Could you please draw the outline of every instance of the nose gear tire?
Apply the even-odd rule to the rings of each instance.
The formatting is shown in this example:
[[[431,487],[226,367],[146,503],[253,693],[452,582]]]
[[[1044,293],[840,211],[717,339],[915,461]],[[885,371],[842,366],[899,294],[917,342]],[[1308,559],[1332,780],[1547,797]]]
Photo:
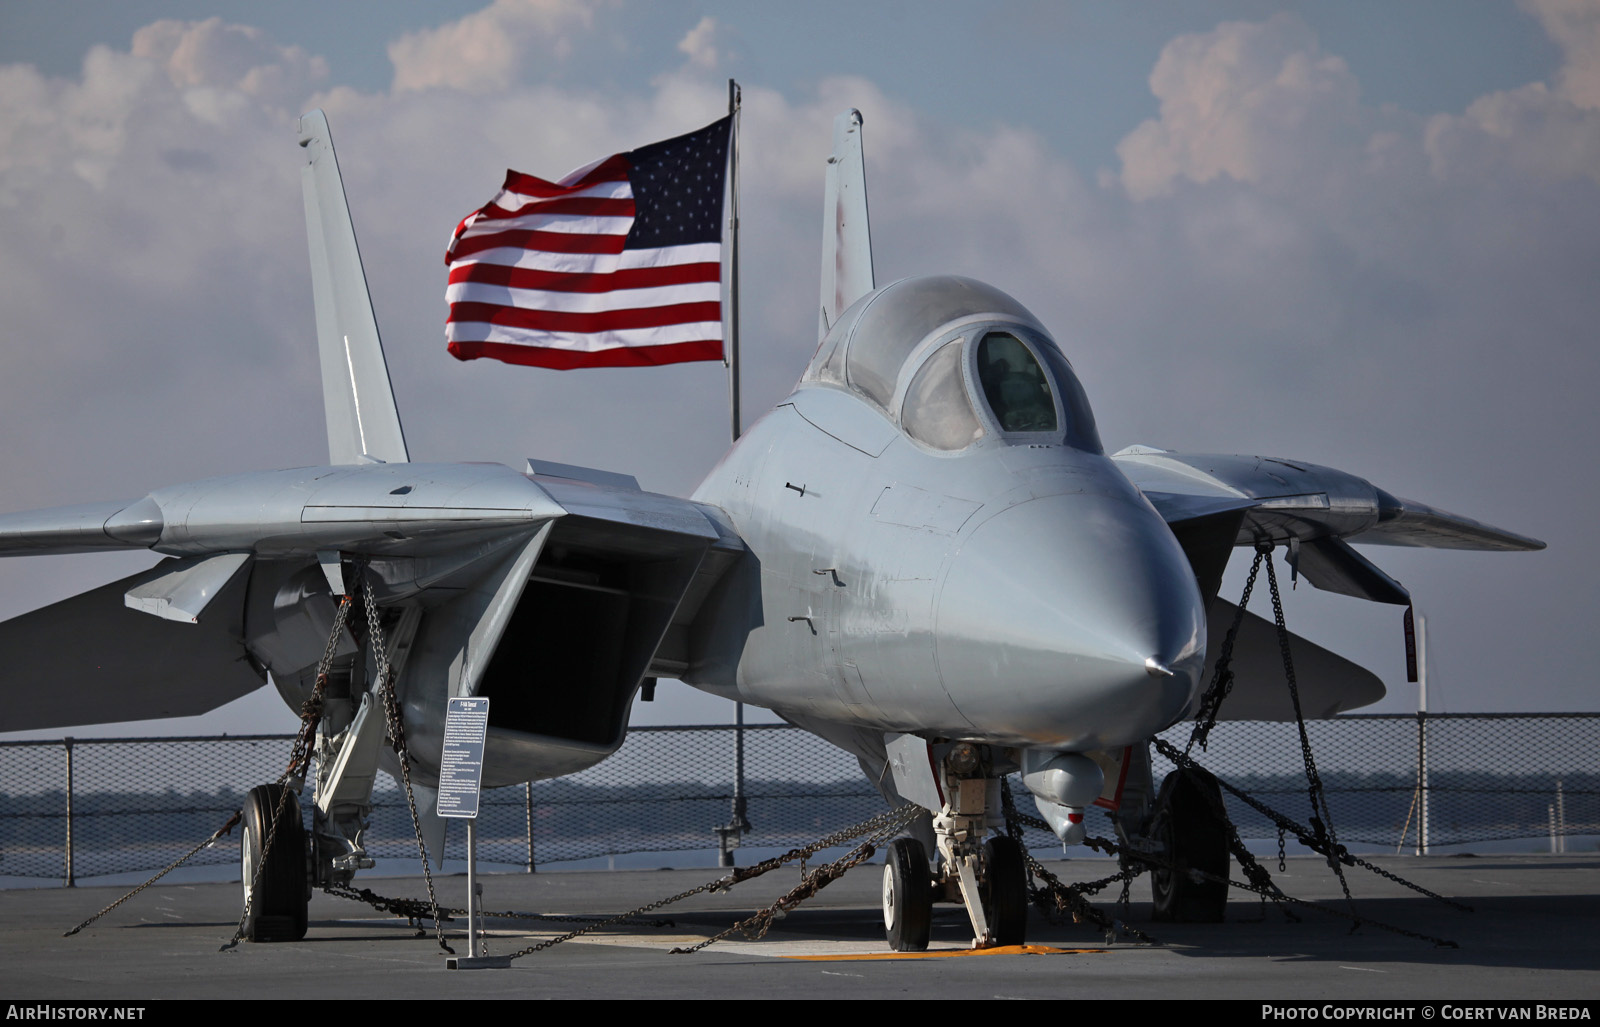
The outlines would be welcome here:
[[[919,841],[901,837],[890,844],[884,866],[883,887],[883,906],[886,936],[892,951],[926,951],[930,940],[933,897],[932,883],[926,851]]]
[[[1000,946],[1022,945],[1026,941],[1028,906],[1026,869],[1020,846],[1010,837],[998,836],[985,843],[986,873],[981,889],[984,907],[995,945]]]

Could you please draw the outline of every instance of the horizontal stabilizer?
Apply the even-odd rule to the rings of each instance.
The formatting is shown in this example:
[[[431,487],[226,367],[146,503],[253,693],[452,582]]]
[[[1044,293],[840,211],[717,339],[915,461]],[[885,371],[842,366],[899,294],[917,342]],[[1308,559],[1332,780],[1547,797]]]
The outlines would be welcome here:
[[[0,665],[3,669],[3,695],[0,699],[0,732],[205,714],[264,685],[265,677],[247,658],[243,642],[243,598],[248,574],[234,574],[205,608],[196,624],[159,619],[126,606],[125,593],[149,583],[153,572],[143,572],[0,624]],[[202,560],[165,560],[155,571],[170,573],[200,564]]]
[[[1340,539],[1324,538],[1300,544],[1298,548],[1298,572],[1317,588],[1367,600],[1396,605],[1409,605],[1411,596],[1402,585]]]
[[[1440,510],[1412,500],[1400,499],[1385,494],[1381,497],[1382,509],[1380,523],[1360,534],[1355,540],[1365,544],[1486,551],[1534,551],[1546,548],[1546,544],[1540,540],[1491,526],[1466,517]]]
[[[1222,705],[1218,720],[1294,721],[1295,716],[1287,685],[1275,624],[1247,611],[1233,649],[1231,667],[1235,677],[1233,688]],[[1387,693],[1383,682],[1369,670],[1290,632],[1290,647],[1302,711],[1307,719],[1321,719],[1378,702]],[[1237,606],[1219,598],[1210,602],[1207,646],[1208,660],[1202,681],[1209,683],[1228,630],[1238,610]]]

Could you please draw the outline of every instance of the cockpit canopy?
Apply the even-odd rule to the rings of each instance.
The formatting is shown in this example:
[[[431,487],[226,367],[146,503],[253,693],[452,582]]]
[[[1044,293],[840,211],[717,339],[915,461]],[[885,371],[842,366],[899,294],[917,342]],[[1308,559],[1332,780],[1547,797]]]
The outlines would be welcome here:
[[[901,280],[864,296],[841,315],[820,344],[802,379],[849,388],[879,408],[914,439],[937,450],[959,450],[990,433],[1015,442],[1062,441],[1079,449],[1102,452],[1089,403],[1068,361],[1036,318],[1011,296],[981,282],[956,276],[922,276]]]

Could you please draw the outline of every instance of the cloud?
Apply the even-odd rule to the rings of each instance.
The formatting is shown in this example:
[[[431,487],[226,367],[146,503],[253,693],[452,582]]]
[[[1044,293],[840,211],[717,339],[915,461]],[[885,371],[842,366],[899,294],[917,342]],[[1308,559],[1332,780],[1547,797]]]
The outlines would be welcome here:
[[[1564,98],[1581,107],[1600,110],[1600,3],[1595,0],[1523,0],[1523,6],[1531,10],[1563,52],[1564,64],[1558,79],[1559,89]]]
[[[715,45],[715,39],[717,24],[714,18],[708,15],[702,18],[696,26],[687,32],[677,45],[678,50],[688,56],[690,63],[701,69],[714,70],[718,63],[718,52]]]
[[[218,17],[197,23],[163,20],[138,29],[132,38],[131,56],[153,61],[164,69],[172,84],[181,89],[212,89],[238,92],[277,107],[294,106],[329,75],[326,62],[296,46],[278,47],[263,30],[249,26],[226,24]]]
[[[1359,106],[1359,86],[1342,58],[1322,55],[1310,30],[1294,15],[1279,14],[1262,23],[1225,23],[1211,32],[1181,37],[1165,46],[1150,78],[1150,87],[1161,103],[1160,118],[1144,122],[1118,146],[1124,187],[1136,198],[1170,194],[1178,178],[1204,183],[1222,176],[1253,184],[1274,184],[1315,171],[1332,150],[1339,150]]]
[[[489,7],[442,26],[407,34],[390,44],[388,52],[395,69],[393,88],[396,93],[436,88],[451,88],[473,93],[484,93],[505,89],[521,78],[525,65],[538,57],[562,60],[572,52],[574,36],[592,27],[594,5],[580,0],[496,0]]]
[[[0,266],[6,276],[0,304],[12,340],[0,391],[6,437],[35,436],[32,446],[10,448],[0,464],[13,484],[39,490],[36,501],[47,504],[88,485],[74,472],[87,452],[100,452],[114,464],[147,464],[146,473],[216,473],[241,456],[259,464],[266,448],[221,441],[214,424],[272,425],[275,397],[250,383],[263,374],[309,382],[310,367],[289,343],[298,332],[292,316],[304,310],[304,271],[283,261],[300,234],[295,164],[279,160],[296,110],[326,69],[299,49],[277,47],[261,31],[211,23],[162,22],[139,31],[127,52],[96,46],[74,80],[48,79],[27,65],[0,68]],[[150,431],[118,432],[115,426],[139,423],[164,410],[171,445],[159,445]],[[143,490],[115,472],[107,485],[119,494]],[[293,440],[295,428],[272,431]]]
[[[1486,174],[1511,173],[1518,178],[1552,182],[1585,177],[1600,184],[1600,107],[1585,108],[1571,102],[1559,92],[1549,90],[1540,82],[1513,90],[1494,93],[1475,100],[1463,115],[1437,115],[1428,122],[1425,149],[1435,174],[1442,178],[1483,178]]]

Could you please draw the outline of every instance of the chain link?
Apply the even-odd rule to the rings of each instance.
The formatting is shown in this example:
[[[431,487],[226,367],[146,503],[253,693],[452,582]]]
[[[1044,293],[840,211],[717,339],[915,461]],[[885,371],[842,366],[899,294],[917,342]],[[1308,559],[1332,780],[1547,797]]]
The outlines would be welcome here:
[[[1456,943],[1382,922],[1308,900],[1296,898],[1281,891],[1243,846],[1230,822],[1231,844],[1235,858],[1239,858],[1251,883],[1233,881],[1193,867],[1181,866],[1158,854],[1132,850],[1106,838],[1088,837],[1084,843],[1087,847],[1119,858],[1125,865],[1121,872],[1091,883],[1064,886],[1029,855],[1030,870],[1038,870],[1042,877],[1067,894],[1066,899],[1079,898],[1070,893],[1094,894],[1114,881],[1123,880],[1125,894],[1130,881],[1147,869],[1158,868],[1184,875],[1197,882],[1208,880],[1260,895],[1264,901],[1269,898],[1277,902],[1291,903],[1352,920],[1358,924],[1370,924],[1390,932],[1432,943],[1440,947],[1457,948]],[[1089,907],[1090,916],[1083,917],[1103,927],[1115,926],[1151,943],[1158,943],[1125,923],[1107,921],[1103,915]],[[1048,825],[1042,820],[1019,814],[1018,819],[1027,825],[1048,829]],[[1056,912],[1068,912],[1058,891]],[[1286,917],[1296,922],[1301,920],[1285,907]],[[1047,915],[1051,912],[1044,903],[1041,907]],[[1077,915],[1080,909],[1074,908],[1070,911]]]
[[[1122,881],[1126,888],[1133,878],[1143,872],[1143,868],[1128,866],[1111,875],[1096,881],[1065,885],[1025,849],[1024,860],[1030,873],[1045,882],[1045,887],[1033,889],[1031,895],[1032,902],[1048,917],[1059,918],[1069,915],[1074,922],[1088,921],[1103,930],[1107,944],[1113,944],[1118,933],[1125,933],[1148,945],[1161,944],[1157,939],[1121,919],[1108,918],[1088,901],[1087,896],[1096,894],[1113,882]]]
[[[358,889],[345,885],[330,885],[323,888],[324,894],[365,904],[378,911],[404,917],[413,921],[433,918],[433,909],[424,900],[383,896],[367,888]],[[597,923],[608,919],[603,917],[509,911],[479,911],[477,915],[481,918],[543,921],[567,923]],[[438,907],[438,914],[447,921],[467,914],[467,909],[455,907]],[[672,920],[659,919],[647,921],[635,921],[641,926],[660,928],[675,926]]]
[[[428,895],[428,901],[439,947],[447,953],[454,954],[444,937],[426,844],[417,810],[411,777],[409,752],[406,744],[402,715],[383,642],[376,600],[370,580],[364,573],[360,577],[367,611],[369,642],[372,648],[378,674],[377,687],[383,703],[389,740],[399,759],[406,798],[414,830]]]
[[[102,909],[72,929],[64,933],[63,937],[71,937],[141,892],[200,852],[214,844],[224,835],[230,833],[232,828],[241,822],[241,812],[235,811],[227,822],[208,838],[146,881]]]
[[[673,948],[669,954],[689,954],[700,950],[739,931],[749,940],[754,941],[765,937],[772,923],[856,866],[874,856],[878,845],[892,837],[923,813],[922,807],[912,804],[907,804],[871,819],[865,824],[880,823],[863,842],[838,859],[823,865],[804,875],[800,884],[763,910],[714,936],[687,948]],[[807,847],[813,852],[833,846]],[[798,854],[801,850],[794,850],[790,855]]]
[[[1132,879],[1148,868],[1161,868],[1197,881],[1209,880],[1258,894],[1264,903],[1271,898],[1290,920],[1298,921],[1288,903],[1321,910],[1352,920],[1352,931],[1364,923],[1444,947],[1456,947],[1455,943],[1358,915],[1341,866],[1353,864],[1468,913],[1472,908],[1439,895],[1355,856],[1337,842],[1324,790],[1315,764],[1301,708],[1280,594],[1270,555],[1271,543],[1260,543],[1233,623],[1227,634],[1212,681],[1201,702],[1196,724],[1184,752],[1159,737],[1152,740],[1156,749],[1183,772],[1202,771],[1189,754],[1196,742],[1203,748],[1232,682],[1228,661],[1261,565],[1266,565],[1279,646],[1290,696],[1295,710],[1312,807],[1311,829],[1305,828],[1218,778],[1217,783],[1270,819],[1278,828],[1280,872],[1285,869],[1284,837],[1291,831],[1302,844],[1324,856],[1338,877],[1349,911],[1342,911],[1285,894],[1245,846],[1217,793],[1204,788],[1214,816],[1227,827],[1229,849],[1249,882],[1238,882],[1172,861],[1167,855],[1131,850],[1105,838],[1085,839],[1088,847],[1119,856],[1121,871],[1098,881],[1067,886],[1050,874],[1023,847],[1030,876],[1030,889],[1036,905],[1048,915],[1071,913],[1075,920],[1087,919],[1106,930],[1109,943],[1118,927],[1134,930],[1095,911],[1083,897],[1121,880],[1120,906],[1127,910]],[[1017,812],[1007,780],[1002,781],[1002,800],[1009,836],[1020,840],[1021,824],[1050,831],[1045,821]],[[1034,875],[1050,883],[1050,896],[1031,885]]]
[[[260,881],[291,794],[300,789],[288,787],[291,781],[303,781],[303,775],[309,764],[311,745],[324,708],[324,695],[341,636],[345,627],[353,598],[347,594],[340,599],[324,652],[318,664],[318,670],[312,693],[302,705],[300,726],[293,744],[288,765],[277,781],[279,795],[259,858],[253,866],[252,878],[235,932],[229,941],[222,946],[220,951],[230,951],[243,939],[247,922],[259,891]],[[243,836],[248,829],[247,825],[242,831],[242,845],[249,843]]]
[[[861,823],[747,868],[736,868],[732,874],[619,915],[535,944],[510,954],[508,958],[514,960],[610,926],[635,920],[648,913],[698,894],[726,891],[736,884],[762,875],[778,867],[868,833],[877,834],[897,831],[923,812],[920,806],[908,804],[877,815]],[[744,921],[725,932],[687,949],[673,949],[674,954],[697,951],[740,928]],[[784,912],[807,896],[803,896],[786,907],[781,906],[798,888],[768,909],[783,908]],[[823,875],[834,863],[813,870],[809,877]],[[870,852],[849,864],[854,865],[871,856]],[[828,882],[823,882],[811,890],[812,895]],[[774,912],[768,919],[779,918]],[[855,854],[854,849],[845,859]]]
[[[1025,825],[1051,832],[1048,822],[1017,810],[1008,777],[1001,779],[1002,808],[1007,836],[1015,842],[1023,856],[1027,873],[1030,902],[1054,923],[1068,916],[1075,922],[1088,921],[1105,931],[1107,944],[1112,944],[1118,931],[1126,932],[1146,944],[1158,944],[1153,938],[1126,922],[1131,881],[1143,872],[1124,863],[1118,873],[1098,881],[1065,885],[1033,857],[1024,839],[1022,829]],[[1119,899],[1123,917],[1116,919],[1108,918],[1092,906],[1085,896],[1095,894],[1111,883],[1119,880],[1123,883]],[[1102,839],[1088,839],[1085,843],[1096,848]],[[1034,883],[1035,877],[1046,883],[1042,887]]]
[[[1220,877],[1194,867],[1181,867],[1154,853],[1132,852],[1107,839],[1094,839],[1110,849],[1156,867],[1184,874],[1196,881],[1207,880],[1228,885],[1233,888],[1254,893],[1350,920],[1355,925],[1371,925],[1386,931],[1430,943],[1437,947],[1458,948],[1455,942],[1392,925],[1375,919],[1309,900],[1301,899],[1284,893],[1268,880],[1246,883]],[[1290,913],[1290,919],[1299,922],[1299,918]]]
[[[1289,692],[1294,710],[1308,784],[1308,796],[1311,808],[1310,825],[1319,841],[1325,842],[1316,850],[1324,853],[1340,884],[1351,913],[1355,913],[1354,901],[1342,868],[1343,847],[1338,844],[1331,813],[1310,744],[1300,701],[1281,598],[1273,563],[1269,555],[1266,562],[1269,586],[1278,640]]]
[[[1229,885],[1272,897],[1274,893],[1284,901],[1325,911],[1352,920],[1354,924],[1369,923],[1388,931],[1431,942],[1440,947],[1457,948],[1455,942],[1392,926],[1351,911],[1347,912],[1289,896],[1271,882],[1266,870],[1251,856],[1248,863],[1241,859],[1241,865],[1252,879],[1249,885],[1229,881]],[[1295,835],[1298,841],[1322,855],[1329,855],[1314,848],[1321,841],[1309,831],[1241,790],[1218,778],[1219,785],[1271,820],[1282,829]],[[1474,912],[1471,907],[1439,895],[1354,855],[1341,847],[1336,858],[1341,862],[1362,867],[1386,879],[1465,912]],[[1198,768],[1194,761],[1158,737],[1154,742],[1161,754],[1178,765]],[[1230,821],[1231,846],[1236,858],[1246,851]],[[1136,858],[1164,866],[1172,865],[1152,854],[1136,853]],[[1188,874],[1215,880],[1222,880],[1188,867]]]
[[[1210,732],[1214,727],[1223,702],[1231,691],[1235,679],[1231,667],[1232,653],[1237,635],[1242,625],[1251,595],[1265,554],[1258,549],[1249,572],[1241,599],[1216,661],[1212,680],[1205,693],[1197,710],[1194,727],[1185,749],[1186,754],[1197,744],[1206,752]]]

